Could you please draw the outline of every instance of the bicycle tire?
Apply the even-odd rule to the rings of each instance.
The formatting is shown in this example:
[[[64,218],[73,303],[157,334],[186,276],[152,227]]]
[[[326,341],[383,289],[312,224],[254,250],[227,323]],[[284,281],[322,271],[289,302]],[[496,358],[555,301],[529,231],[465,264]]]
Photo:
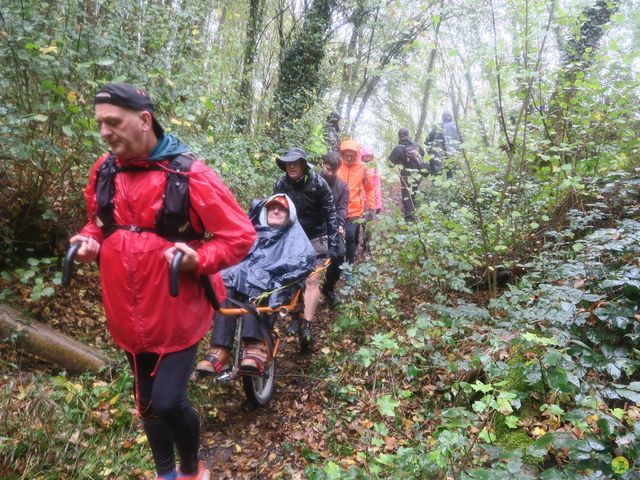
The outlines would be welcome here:
[[[242,377],[243,388],[250,403],[256,407],[264,407],[270,402],[275,386],[275,373],[276,369],[274,357],[262,375],[250,376],[246,376]]]

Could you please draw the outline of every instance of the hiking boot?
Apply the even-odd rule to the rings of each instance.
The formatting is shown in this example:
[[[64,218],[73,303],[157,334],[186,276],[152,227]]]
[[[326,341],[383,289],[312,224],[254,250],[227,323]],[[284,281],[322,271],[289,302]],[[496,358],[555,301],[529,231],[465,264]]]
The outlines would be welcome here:
[[[238,372],[241,375],[245,375],[249,376],[260,375],[264,372],[268,356],[267,347],[262,342],[256,341],[246,341],[243,350],[243,355]]]
[[[297,335],[299,331],[301,321],[300,317],[296,316],[295,316],[293,317],[292,317],[291,321],[287,329],[287,334],[293,336]]]
[[[301,328],[299,337],[300,345],[303,349],[307,349],[311,347],[315,341],[315,339],[313,335],[310,321],[305,321]]]

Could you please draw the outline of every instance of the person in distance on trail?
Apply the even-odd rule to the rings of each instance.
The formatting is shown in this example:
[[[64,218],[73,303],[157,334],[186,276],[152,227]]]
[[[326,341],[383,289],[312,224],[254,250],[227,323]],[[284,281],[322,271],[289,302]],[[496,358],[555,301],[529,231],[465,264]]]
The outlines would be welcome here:
[[[333,263],[339,257],[338,250],[338,230],[336,209],[331,189],[325,180],[320,175],[313,172],[308,162],[306,153],[300,148],[295,147],[289,149],[282,155],[275,160],[278,166],[286,174],[275,182],[273,193],[284,193],[291,199],[296,208],[299,222],[310,240],[317,254],[317,265],[322,264],[327,255]],[[294,317],[289,328],[289,333],[293,335],[299,333],[300,343],[303,349],[310,347],[314,341],[312,326],[320,299],[320,289],[321,275],[318,271],[307,278],[304,295],[304,322],[300,329],[300,318]]]
[[[400,128],[398,131],[398,143],[389,155],[388,160],[392,165],[400,166],[400,178],[402,203],[405,221],[410,222],[415,221],[416,195],[421,179],[421,171],[426,170],[426,166],[423,161],[424,151],[419,145],[410,139],[408,128]]]
[[[383,205],[382,201],[381,178],[380,172],[379,172],[372,147],[367,146],[363,146],[361,154],[361,161],[370,169],[374,185],[375,197],[375,205],[371,207],[375,212],[377,214],[381,212]]]
[[[225,291],[219,271],[238,262],[246,255],[255,238],[255,230],[231,193],[214,172],[192,154],[187,146],[165,132],[153,113],[153,105],[147,92],[130,84],[111,83],[102,87],[94,97],[95,117],[100,134],[111,150],[97,160],[91,171],[85,194],[88,223],[69,242],[82,242],[76,258],[84,262],[99,261],[104,306],[109,330],[116,344],[124,350],[133,371],[136,403],[153,457],[158,479],[209,479],[209,473],[198,460],[200,425],[198,414],[189,402],[187,388],[199,341],[210,328],[213,309],[202,285],[208,281],[219,299],[224,299]],[[185,252],[180,267],[180,296],[172,297],[169,293],[169,267],[177,250]],[[179,452],[180,464],[176,470],[175,450]],[[205,231],[213,234],[205,239]]]
[[[322,292],[330,306],[334,308],[339,304],[339,300],[335,292],[335,287],[341,275],[341,269],[340,267],[344,260],[345,250],[345,242],[344,237],[349,193],[346,183],[337,178],[337,172],[340,165],[340,159],[338,153],[332,151],[322,156],[322,167],[321,174],[331,188],[337,212],[338,230],[338,240],[339,244],[338,257],[331,263],[327,269],[324,284],[322,288]]]
[[[367,210],[376,214],[380,214],[382,207],[381,177],[376,164],[372,147],[367,146],[363,146],[361,152],[361,159],[363,163],[369,171],[374,188],[374,205],[368,206]],[[367,228],[367,224],[362,224],[362,249],[363,253],[369,252],[369,244],[371,236],[371,228]]]
[[[316,260],[316,253],[298,221],[295,206],[285,194],[276,194],[256,205],[252,211],[258,211],[256,229],[258,236],[251,250],[242,262],[223,271],[222,276],[228,291],[227,299],[232,298],[241,301],[259,297],[267,292],[272,292],[268,297],[270,307],[274,308],[284,304],[289,300],[299,286],[299,280],[312,271]],[[219,374],[231,369],[231,349],[235,332],[235,317],[216,313],[210,345],[210,350],[206,358],[198,363],[196,370],[206,374]],[[243,318],[243,356],[239,370],[240,374],[252,375],[263,373],[268,353],[263,341],[264,331],[255,315],[247,314]],[[229,308],[237,308],[233,303],[229,302],[222,306]],[[263,327],[268,330],[274,326],[271,322]],[[276,321],[272,316],[270,322]]]
[[[452,178],[455,165],[451,163],[453,158],[461,149],[461,142],[457,127],[450,112],[444,112],[442,115],[442,120],[441,124],[434,127],[426,138],[425,143],[429,156],[429,170],[431,175],[437,175],[444,169],[447,178]]]
[[[340,123],[341,117],[336,111],[332,111],[327,117],[325,123],[324,138],[326,146],[329,151],[338,152],[340,143]]]
[[[359,228],[358,221],[364,216],[365,212],[372,212],[375,204],[375,193],[373,181],[370,173],[360,159],[360,146],[355,140],[346,140],[341,143],[340,152],[342,163],[337,173],[338,177],[347,184],[349,191],[349,201],[345,226],[346,260],[350,265],[354,263],[359,234]]]

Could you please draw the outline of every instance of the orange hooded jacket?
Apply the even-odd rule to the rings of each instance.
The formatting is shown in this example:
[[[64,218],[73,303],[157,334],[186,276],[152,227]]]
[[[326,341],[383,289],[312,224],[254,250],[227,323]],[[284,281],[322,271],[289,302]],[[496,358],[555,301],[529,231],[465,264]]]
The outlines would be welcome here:
[[[366,208],[371,209],[375,209],[375,190],[372,175],[360,160],[360,146],[355,140],[344,140],[340,146],[340,154],[342,162],[336,175],[347,184],[349,192],[349,199],[347,213],[347,219],[354,219],[360,217],[364,214]],[[347,149],[356,152],[356,158],[354,162],[349,165],[345,162],[343,154]]]

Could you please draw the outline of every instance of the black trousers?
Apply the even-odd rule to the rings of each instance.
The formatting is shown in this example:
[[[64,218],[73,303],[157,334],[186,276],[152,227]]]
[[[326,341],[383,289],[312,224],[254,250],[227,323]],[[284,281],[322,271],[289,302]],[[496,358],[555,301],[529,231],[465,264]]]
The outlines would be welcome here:
[[[231,349],[233,344],[237,316],[228,316],[220,314],[216,312],[214,318],[212,334],[210,343],[211,347],[223,347]],[[243,321],[242,340],[257,341],[261,341],[263,337],[259,322],[253,314],[242,315]],[[229,297],[239,301],[245,301],[246,297],[231,290],[227,290],[227,298],[222,305],[223,308],[239,308],[228,300]],[[268,321],[266,327],[270,329],[273,325]]]
[[[336,285],[340,278],[341,274],[341,270],[340,266],[344,263],[344,257],[338,257],[333,259],[326,271],[324,284],[322,289],[323,293],[333,293]]]
[[[405,221],[412,222],[416,220],[415,215],[415,210],[417,206],[416,199],[416,194],[418,190],[421,178],[419,174],[406,175],[400,174],[401,186],[401,195]]]
[[[359,238],[360,230],[360,225],[353,222],[358,221],[360,217],[353,218],[345,220],[345,226],[346,262],[353,265],[355,258],[356,250]]]
[[[188,400],[187,387],[194,363],[198,345],[196,344],[184,350],[160,356],[153,353],[144,353],[133,355],[127,352],[127,358],[134,371],[135,385],[135,394],[144,429],[151,449],[158,475],[168,474],[175,470],[175,456],[174,449],[178,450],[181,464],[180,469],[184,474],[194,474],[198,468],[198,456],[200,432],[200,423],[198,415]]]

